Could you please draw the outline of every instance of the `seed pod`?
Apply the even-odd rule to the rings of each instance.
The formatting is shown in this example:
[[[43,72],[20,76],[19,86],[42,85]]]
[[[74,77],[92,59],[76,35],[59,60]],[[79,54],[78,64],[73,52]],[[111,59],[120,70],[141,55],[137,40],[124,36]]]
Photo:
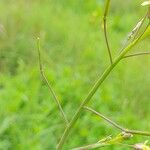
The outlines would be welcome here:
[[[129,40],[133,37],[136,32],[140,27],[144,19],[143,17],[136,25],[133,29],[129,34],[127,39]]]

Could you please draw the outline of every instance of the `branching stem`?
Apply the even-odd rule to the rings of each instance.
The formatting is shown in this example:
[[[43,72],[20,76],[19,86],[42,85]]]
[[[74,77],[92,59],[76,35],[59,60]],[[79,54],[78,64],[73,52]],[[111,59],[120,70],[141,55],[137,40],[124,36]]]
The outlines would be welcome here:
[[[90,150],[98,148],[101,148],[105,146],[116,145],[124,146],[127,147],[134,148],[133,145],[124,144],[120,143],[123,142],[123,141],[131,139],[133,136],[132,134],[128,134],[123,132],[114,137],[110,137],[110,136],[107,138],[105,138],[95,143],[89,145],[76,148],[72,149],[73,150]]]
[[[66,125],[68,125],[68,121],[66,116],[64,112],[58,99],[56,95],[49,82],[43,70],[42,61],[41,62],[41,57],[40,48],[41,50],[40,45],[40,40],[41,39],[37,38],[37,44],[38,50],[39,62],[40,72],[43,79],[47,85],[50,91],[50,92],[52,95],[60,111],[64,121],[65,121]]]
[[[105,143],[95,143],[93,144],[92,144],[85,146],[80,147],[72,149],[73,150],[90,150],[98,148],[102,148],[103,147],[113,145],[111,144],[107,143],[109,144]],[[135,146],[126,144],[118,143],[116,144],[124,147],[126,147],[135,148],[133,147]]]
[[[124,56],[123,58],[136,57],[137,56],[150,55],[150,52],[139,52],[141,53],[137,53]]]
[[[106,117],[100,113],[94,110],[93,109],[86,106],[84,106],[84,110],[85,109],[100,117],[102,118],[110,124],[118,129],[122,131],[124,131],[124,128],[119,125],[113,121]]]
[[[105,11],[104,9],[103,23],[104,31],[104,35],[105,39],[108,52],[110,61],[111,65],[113,62],[111,51],[108,40],[107,31],[107,17],[110,4],[110,0],[107,0],[106,2]]]
[[[111,145],[110,144],[100,143],[93,143],[95,144],[91,144],[89,145],[76,148],[71,149],[74,150],[89,150],[93,149],[100,148],[107,146]]]
[[[116,128],[126,133],[135,134],[146,136],[150,136],[150,132],[146,132],[134,130],[126,129],[123,127],[119,125],[110,119],[100,113],[96,111],[91,108],[85,106],[84,108],[89,111],[102,118],[110,124]]]
[[[72,129],[79,117],[81,113],[84,106],[89,102],[100,86],[105,80],[109,75],[114,68],[130,50],[133,47],[140,41],[143,35],[147,29],[149,25],[148,23],[148,25],[142,34],[136,39],[125,48],[123,50],[119,55],[120,56],[117,56],[113,63],[113,64],[110,65],[98,79],[97,81],[92,88],[85,99],[84,99],[79,107],[76,112],[69,124],[66,128],[61,138],[59,144],[58,142],[57,150],[61,150],[69,134],[71,129]]]

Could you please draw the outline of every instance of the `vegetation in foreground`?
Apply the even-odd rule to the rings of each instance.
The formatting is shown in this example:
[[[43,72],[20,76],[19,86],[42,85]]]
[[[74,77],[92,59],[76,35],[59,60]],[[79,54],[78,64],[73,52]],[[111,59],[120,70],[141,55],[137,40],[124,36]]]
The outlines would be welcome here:
[[[0,53],[1,59],[0,67],[1,71],[0,78],[0,118],[1,122],[0,129],[0,149],[54,149],[64,128],[63,122],[58,112],[55,104],[50,96],[46,85],[41,80],[39,73],[37,52],[35,48],[35,38],[37,35],[41,37],[44,51],[41,52],[44,58],[45,70],[51,83],[57,94],[65,111],[70,119],[81,102],[82,98],[84,98],[96,79],[101,74],[108,63],[106,49],[104,42],[102,30],[99,25],[103,10],[103,1],[90,1],[86,2],[82,1],[80,4],[76,1],[50,1],[46,0],[42,1],[30,1],[26,2],[22,0],[18,2],[14,1],[9,1],[1,0],[0,16],[1,20],[1,40]],[[150,62],[146,57],[132,58],[128,61],[124,60],[113,72],[112,76],[107,79],[101,90],[97,92],[90,104],[93,107],[122,125],[136,129],[143,130],[150,130],[149,119],[150,121],[149,112],[150,104],[148,100],[150,96],[149,89],[150,78],[149,77],[150,71],[147,69]],[[112,14],[109,18],[109,26],[110,38],[112,45],[113,55],[116,54],[124,42],[126,34],[132,29],[139,17],[144,14],[144,10],[138,7],[141,2],[127,1],[123,3],[118,1],[119,6],[112,4],[111,9]],[[67,147],[73,147],[95,142],[98,138],[101,139],[106,135],[115,134],[117,132],[102,120],[90,114],[85,115],[84,112],[79,121],[76,125],[71,137],[68,142]],[[135,51],[149,51],[149,47],[148,40],[142,42],[135,47]],[[137,137],[134,142],[148,140],[147,136],[146,138]],[[115,147],[108,147],[105,149],[118,149]]]

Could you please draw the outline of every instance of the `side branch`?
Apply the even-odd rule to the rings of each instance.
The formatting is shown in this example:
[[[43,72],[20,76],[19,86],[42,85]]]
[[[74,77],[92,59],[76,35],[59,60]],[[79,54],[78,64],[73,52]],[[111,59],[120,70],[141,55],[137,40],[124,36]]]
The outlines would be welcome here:
[[[141,53],[137,53],[124,56],[123,58],[136,57],[137,56],[150,55],[150,52],[139,52]]]
[[[38,49],[39,63],[40,71],[41,75],[48,87],[50,91],[50,92],[52,95],[60,111],[62,116],[65,123],[68,124],[68,121],[66,116],[64,112],[58,99],[56,95],[49,82],[46,76],[45,77],[45,73],[44,73],[41,59],[40,46],[40,40],[41,39],[37,38],[37,45]]]
[[[104,12],[103,20],[104,34],[105,40],[108,51],[109,56],[111,65],[113,63],[112,56],[109,44],[107,34],[107,16],[110,3],[110,0],[107,0],[106,3],[106,4]]]
[[[132,48],[142,39],[146,31],[148,30],[149,24],[147,25],[143,33],[131,43],[125,47],[122,51],[114,60],[113,64],[109,66],[106,69],[102,75],[98,78],[96,82],[91,89],[84,100],[82,100],[82,102],[74,115],[72,119],[66,128],[58,144],[56,149],[58,150],[62,150],[63,146],[67,139],[71,130],[80,116],[84,106],[89,102],[98,89],[105,80],[109,75],[111,72],[115,67],[122,59],[130,50]]]
[[[91,108],[85,106],[84,109],[85,109],[100,117],[102,118],[110,124],[118,129],[122,131],[124,131],[124,128],[119,125],[113,121],[106,117],[100,113],[96,111]]]
[[[110,119],[100,113],[96,111],[91,108],[85,106],[84,108],[89,111],[98,116],[102,118],[110,124],[116,128],[126,133],[135,134],[146,136],[150,136],[150,132],[146,132],[134,130],[125,129],[125,128],[119,125]]]
[[[110,136],[107,137],[95,143],[88,145],[72,149],[73,150],[90,150],[100,148],[107,146],[113,145],[117,144],[117,145],[129,147],[134,148],[132,145],[124,144],[122,143],[123,141],[131,139],[133,136],[134,135],[130,134],[122,132],[123,133],[121,133],[114,137]]]
[[[92,150],[93,149],[94,150],[98,148],[99,148],[99,149],[103,147],[112,145],[112,144],[100,143],[95,143],[93,144],[92,144],[85,146],[72,149],[73,150]],[[126,144],[118,143],[116,144],[124,147],[136,148],[134,146]],[[113,145],[114,145],[115,144],[113,144]]]
[[[91,144],[89,145],[76,148],[71,149],[74,150],[89,150],[93,149],[100,148],[107,146],[111,145],[110,144],[100,143],[93,143],[95,144]]]

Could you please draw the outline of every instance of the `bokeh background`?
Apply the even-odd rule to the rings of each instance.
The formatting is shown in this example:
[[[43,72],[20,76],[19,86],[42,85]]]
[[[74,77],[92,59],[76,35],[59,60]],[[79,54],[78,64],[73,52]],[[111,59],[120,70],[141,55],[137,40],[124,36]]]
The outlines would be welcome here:
[[[109,63],[107,51],[104,41],[102,25],[102,18],[104,6],[104,0],[0,0],[0,150],[54,150],[64,129],[64,124],[59,113],[54,101],[40,75],[38,64],[37,45],[37,37],[41,38],[43,65],[48,78],[58,96],[68,118],[71,119],[82,100],[87,94],[97,78],[101,75]],[[150,131],[150,56],[142,56],[144,57],[132,58],[123,60],[114,70],[94,96],[89,104],[93,108],[109,117],[126,128]],[[114,57],[120,50],[128,34],[139,20],[146,13],[146,8],[141,7],[142,0],[117,0],[112,1],[111,8],[108,19],[108,24],[109,38],[112,51]],[[92,143],[106,136],[120,133],[101,119],[88,112],[83,112],[65,145],[66,150],[75,147]],[[146,51],[150,50],[149,39],[145,39],[134,48],[131,52]],[[147,137],[136,137],[128,143],[143,142],[150,139]],[[119,146],[102,148],[111,150],[128,149]]]

